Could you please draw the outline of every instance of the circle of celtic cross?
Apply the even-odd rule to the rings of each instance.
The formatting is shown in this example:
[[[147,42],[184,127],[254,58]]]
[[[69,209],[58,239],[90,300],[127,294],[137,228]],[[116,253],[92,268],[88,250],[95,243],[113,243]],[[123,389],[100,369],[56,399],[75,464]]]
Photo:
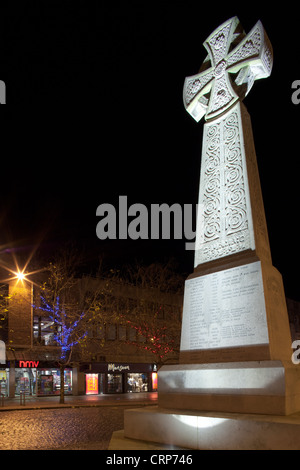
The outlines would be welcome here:
[[[197,122],[205,115],[206,120],[215,118],[231,107],[235,102],[248,94],[255,80],[270,76],[273,63],[273,53],[271,44],[260,21],[259,20],[247,35],[242,30],[238,17],[233,17],[217,28],[206,40],[203,44],[208,54],[198,74],[185,79],[183,94],[184,104],[187,110]],[[235,79],[230,79],[229,74]]]

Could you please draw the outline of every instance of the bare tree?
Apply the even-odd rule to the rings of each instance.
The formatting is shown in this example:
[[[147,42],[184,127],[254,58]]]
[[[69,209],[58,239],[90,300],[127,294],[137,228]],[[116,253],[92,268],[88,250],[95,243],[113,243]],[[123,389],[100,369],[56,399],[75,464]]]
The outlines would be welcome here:
[[[180,339],[181,323],[178,311],[173,311],[171,307],[168,313],[168,317],[160,318],[158,314],[154,314],[153,316],[138,315],[133,319],[127,319],[126,322],[136,333],[136,340],[129,340],[128,343],[134,345],[138,348],[149,352],[154,355],[156,363],[160,365],[164,362],[167,357],[170,356],[174,359],[178,357]],[[163,308],[161,305],[159,309]]]
[[[64,403],[64,373],[66,366],[70,365],[71,363],[74,350],[86,347],[90,339],[88,335],[90,326],[96,321],[99,323],[104,320],[106,310],[103,306],[103,292],[105,287],[102,282],[93,283],[90,277],[85,278],[79,277],[76,270],[78,266],[78,257],[77,252],[73,249],[60,252],[55,261],[50,263],[47,268],[47,278],[41,285],[34,306],[35,311],[41,313],[48,318],[52,335],[52,343],[59,347],[60,385],[60,403]]]
[[[153,263],[149,265],[142,265],[138,263],[126,267],[123,275],[123,279],[127,279],[129,283],[137,286],[143,288],[151,289],[152,288],[158,289],[162,292],[167,292],[175,294],[183,294],[184,279],[182,275],[176,271],[176,262],[171,258],[167,263]]]
[[[178,357],[179,351],[181,327],[181,295],[183,291],[184,279],[180,274],[176,272],[173,261],[164,264],[160,263],[154,263],[148,266],[137,265],[128,267],[119,278],[119,282],[124,283],[128,282],[138,288],[138,293],[136,299],[135,308],[123,314],[121,318],[124,323],[132,329],[135,334],[129,336],[127,343],[149,352],[154,355],[157,363],[162,364],[169,357]],[[180,300],[177,304],[173,301],[176,297]]]

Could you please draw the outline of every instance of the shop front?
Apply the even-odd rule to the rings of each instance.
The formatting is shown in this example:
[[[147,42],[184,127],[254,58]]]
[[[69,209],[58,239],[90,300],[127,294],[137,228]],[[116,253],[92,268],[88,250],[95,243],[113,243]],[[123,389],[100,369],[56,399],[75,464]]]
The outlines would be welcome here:
[[[40,396],[60,395],[60,369],[52,367],[53,368],[37,368],[37,395]],[[64,395],[72,395],[72,369],[66,368],[64,371]]]
[[[36,395],[36,388],[37,368],[32,366],[28,364],[23,364],[30,367],[22,367],[18,364],[20,366],[15,368],[15,395],[18,396],[22,393],[24,393],[27,395]],[[20,363],[25,362],[23,361],[19,361]]]
[[[8,397],[9,395],[9,362],[6,366],[6,364],[3,364],[3,367],[0,368],[0,394],[5,397]]]
[[[56,362],[29,361],[21,360],[10,362],[9,368],[5,369],[0,369],[0,376],[1,392],[7,396],[19,396],[23,394],[30,396],[45,396],[60,395],[60,368]],[[72,380],[73,373],[72,368],[65,368],[64,373],[64,391],[66,395],[73,393]],[[9,383],[11,383],[11,393],[9,394]],[[11,377],[9,381],[9,373]],[[14,394],[12,390],[14,387]]]
[[[84,370],[85,376],[85,392],[87,395],[128,393],[135,393],[153,391],[157,391],[157,373],[155,364],[147,364],[129,363],[125,364],[115,363],[94,363],[88,367],[90,368]]]

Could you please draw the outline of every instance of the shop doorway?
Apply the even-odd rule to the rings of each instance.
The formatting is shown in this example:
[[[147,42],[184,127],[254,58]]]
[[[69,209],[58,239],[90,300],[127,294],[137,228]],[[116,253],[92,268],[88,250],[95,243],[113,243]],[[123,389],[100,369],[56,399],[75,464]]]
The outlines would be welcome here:
[[[107,374],[108,382],[107,387],[108,385],[108,393],[123,393],[123,387],[122,378],[122,374]]]
[[[139,373],[130,373],[128,374],[127,375],[127,391],[130,392],[147,392],[148,390],[148,378],[147,374]]]
[[[60,395],[60,369],[38,369],[37,374],[37,392],[38,396]],[[72,395],[72,370],[67,368],[64,371],[64,395]]]
[[[6,369],[1,369],[0,372],[0,393],[6,397],[10,396],[9,395],[9,370],[8,368]]]
[[[22,393],[26,395],[36,395],[36,368],[17,368],[15,374],[16,374],[15,383],[15,395],[18,396]]]
[[[89,395],[93,395],[104,394],[105,392],[105,374],[97,373],[87,373],[86,376],[86,394]]]
[[[105,375],[106,374],[102,373],[97,375],[99,375],[99,394],[104,394],[105,392]]]

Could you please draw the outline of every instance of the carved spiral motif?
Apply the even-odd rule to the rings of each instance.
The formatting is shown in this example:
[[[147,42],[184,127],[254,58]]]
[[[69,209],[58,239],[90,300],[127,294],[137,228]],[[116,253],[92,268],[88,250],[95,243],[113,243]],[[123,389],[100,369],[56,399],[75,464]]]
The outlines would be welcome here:
[[[207,126],[205,143],[206,149],[202,166],[204,173],[202,181],[202,193],[201,202],[203,206],[203,219],[202,246],[200,257],[202,262],[241,251],[249,247],[248,220],[246,198],[245,177],[243,167],[239,118],[237,111],[233,111],[222,120]]]
[[[225,181],[226,189],[226,222],[225,229],[228,234],[234,233],[248,226],[243,171],[241,155],[241,146],[239,132],[237,113],[232,113],[225,122],[224,131],[226,154]]]
[[[218,237],[220,232],[220,175],[220,126],[218,124],[209,127],[207,135],[207,153],[205,163],[205,178],[204,201],[204,237],[207,241]]]
[[[215,239],[218,234],[219,234],[220,230],[220,218],[218,217],[211,217],[209,220],[209,224],[207,224],[205,228],[204,235],[208,240]]]

